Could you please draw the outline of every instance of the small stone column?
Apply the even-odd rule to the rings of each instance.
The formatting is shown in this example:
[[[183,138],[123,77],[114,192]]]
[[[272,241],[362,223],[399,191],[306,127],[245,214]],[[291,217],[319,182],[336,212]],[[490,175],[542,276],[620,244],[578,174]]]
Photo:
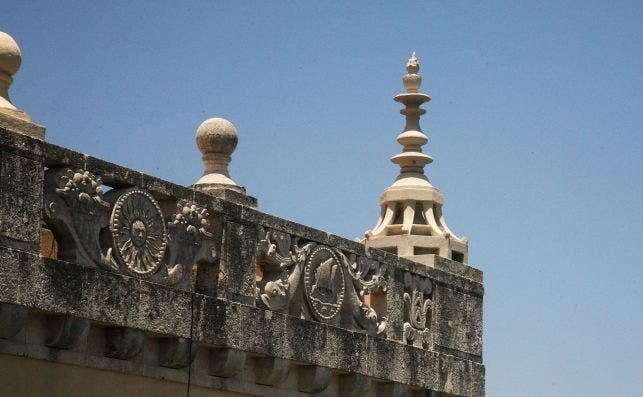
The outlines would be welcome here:
[[[31,122],[31,117],[25,112],[15,107],[12,103],[9,96],[9,88],[13,81],[13,77],[19,70],[21,63],[21,50],[13,38],[8,33],[0,32],[0,128],[4,128],[8,130],[44,140],[44,136],[45,128]]]
[[[204,164],[204,175],[193,185],[194,189],[199,190],[210,195],[251,207],[256,207],[256,199],[246,195],[246,190],[230,178],[228,168],[232,154],[236,148],[238,141],[238,136],[235,126],[228,120],[221,118],[211,118],[201,123],[196,132],[196,143],[202,154],[202,160]]]

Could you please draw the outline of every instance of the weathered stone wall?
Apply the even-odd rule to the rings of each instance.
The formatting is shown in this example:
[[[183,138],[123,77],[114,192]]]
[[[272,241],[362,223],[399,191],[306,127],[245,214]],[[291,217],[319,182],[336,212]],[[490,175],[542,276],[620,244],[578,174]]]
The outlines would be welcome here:
[[[9,368],[23,356],[25,369],[51,365],[77,365],[99,380],[102,369],[110,379],[154,379],[176,391],[189,383],[201,393],[218,390],[256,395],[329,396],[424,395],[484,396],[484,367],[482,363],[482,275],[478,270],[438,256],[432,268],[324,232],[263,213],[255,209],[229,200],[236,192],[215,197],[26,136],[2,126],[0,134],[0,365]],[[55,246],[40,247],[42,229],[54,236]],[[0,384],[8,382],[11,372],[0,371]],[[56,377],[59,369],[49,366],[44,372]]]

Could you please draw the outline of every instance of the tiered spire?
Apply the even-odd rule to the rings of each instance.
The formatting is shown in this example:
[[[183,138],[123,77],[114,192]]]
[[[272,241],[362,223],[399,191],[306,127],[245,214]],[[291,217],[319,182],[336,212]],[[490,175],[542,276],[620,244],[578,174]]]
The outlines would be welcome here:
[[[406,92],[395,96],[394,100],[406,106],[399,112],[407,118],[404,130],[397,136],[397,140],[403,147],[402,153],[392,156],[391,161],[400,166],[400,173],[393,184],[384,191],[380,199],[381,215],[374,229],[366,233],[365,245],[380,248],[431,266],[436,255],[467,263],[468,242],[466,238],[459,238],[450,231],[442,214],[443,197],[439,190],[432,185],[424,174],[424,167],[433,161],[430,156],[422,152],[422,146],[428,142],[428,137],[420,128],[420,116],[427,112],[419,107],[424,103],[430,101],[430,96],[419,91],[422,79],[419,73],[419,62],[414,52],[406,64],[407,74],[402,78]]]

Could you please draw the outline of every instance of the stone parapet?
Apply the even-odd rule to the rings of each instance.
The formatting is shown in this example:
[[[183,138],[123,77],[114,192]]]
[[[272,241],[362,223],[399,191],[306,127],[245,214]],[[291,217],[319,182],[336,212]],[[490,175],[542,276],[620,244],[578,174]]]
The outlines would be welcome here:
[[[226,194],[215,197],[0,127],[0,274],[0,353],[177,381],[250,395],[387,395],[484,396],[484,367],[482,363],[482,273],[475,268],[437,256],[433,268],[322,231],[266,214],[239,200],[228,200]]]

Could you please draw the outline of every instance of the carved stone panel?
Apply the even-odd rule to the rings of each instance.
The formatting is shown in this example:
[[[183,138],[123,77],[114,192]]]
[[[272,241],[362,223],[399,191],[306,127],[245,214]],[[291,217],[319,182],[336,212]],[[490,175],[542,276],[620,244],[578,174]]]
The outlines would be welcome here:
[[[114,248],[111,252],[116,260],[126,266],[130,272],[143,277],[150,277],[159,267],[164,257],[166,246],[166,233],[165,224],[161,210],[155,199],[149,193],[136,188],[126,190],[116,201],[110,219],[110,230],[112,234]]]
[[[100,178],[85,170],[79,169],[58,168],[48,170],[45,175],[44,212],[44,220],[51,229],[58,244],[58,258],[87,265],[100,266],[115,270],[116,266],[110,263],[102,252],[99,240],[100,230],[108,226],[110,204],[103,199],[103,193],[101,187],[102,182]]]
[[[325,322],[372,334],[380,334],[386,328],[386,318],[378,318],[377,312],[364,301],[364,294],[386,290],[386,267],[380,262],[353,254],[345,254],[340,250],[313,242],[301,243],[299,238],[276,230],[261,230],[262,239],[257,246],[258,269],[257,294],[259,304],[271,310],[287,312],[293,316]]]
[[[176,212],[169,219],[167,223],[169,256],[167,263],[167,280],[169,284],[184,287],[191,285],[192,267],[198,263],[207,263],[212,264],[218,256],[218,251],[215,245],[214,237],[209,220],[209,214],[206,209],[192,202],[181,200],[176,204]]]
[[[321,321],[329,321],[336,317],[339,313],[344,298],[345,290],[345,281],[342,267],[337,256],[330,247],[322,246],[317,246],[310,254],[305,266],[305,276],[304,278],[306,297],[314,317]]]
[[[431,336],[429,328],[431,322],[433,285],[430,279],[406,273],[404,279],[405,288],[404,299],[404,339],[406,343],[412,344],[418,347],[429,348],[431,343]]]

